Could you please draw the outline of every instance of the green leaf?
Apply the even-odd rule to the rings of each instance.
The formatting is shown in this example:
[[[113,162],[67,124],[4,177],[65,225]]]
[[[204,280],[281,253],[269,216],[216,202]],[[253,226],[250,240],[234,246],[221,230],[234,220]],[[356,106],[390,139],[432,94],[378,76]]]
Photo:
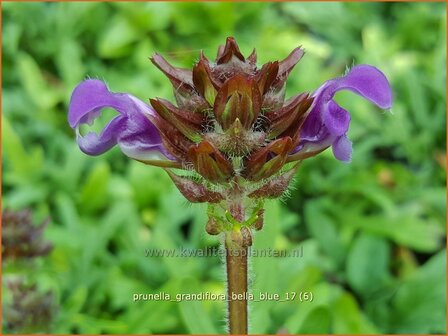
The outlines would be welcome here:
[[[368,321],[366,317],[364,317],[355,300],[352,295],[348,293],[344,293],[336,300],[332,306],[333,318],[333,333],[338,334],[371,334],[378,333],[370,321]]]
[[[43,166],[43,152],[41,147],[34,146],[30,149],[25,149],[24,145],[20,136],[16,133],[8,119],[6,117],[2,117],[2,141],[3,155],[6,159],[6,163],[10,166],[10,170],[18,174],[23,183],[29,182],[31,176],[42,172],[41,171]]]
[[[68,313],[75,314],[81,311],[81,310],[83,306],[86,302],[88,296],[88,292],[87,287],[81,285],[75,289],[70,296],[64,303],[64,313]]]
[[[4,39],[2,42],[2,46],[5,53],[9,53],[13,55],[17,53],[19,48],[19,41],[22,34],[24,28],[20,25],[16,23],[9,23],[11,24],[4,25],[3,28],[3,32],[7,37],[8,35],[8,39]]]
[[[118,58],[130,54],[131,50],[131,44],[139,39],[139,31],[135,29],[131,22],[122,16],[115,15],[117,16],[112,17],[107,28],[103,32],[98,42],[98,51],[100,56],[107,58]]]
[[[397,243],[414,249],[418,251],[427,252],[435,251],[440,247],[440,243],[443,232],[440,227],[435,222],[421,218],[416,214],[411,214],[403,211],[402,213],[385,216],[372,216],[354,219],[353,217],[347,222],[356,227],[364,229],[368,232],[386,237],[391,239]]]
[[[104,206],[108,201],[108,187],[110,176],[110,168],[108,163],[103,161],[99,161],[94,167],[90,173],[81,189],[80,199],[80,203],[82,207],[85,211],[92,211],[100,208]]]
[[[446,334],[446,251],[443,250],[434,256],[413,275],[402,283],[397,292],[393,301],[394,310],[392,314],[392,333],[399,333]]]
[[[74,204],[73,198],[66,194],[61,192],[58,192],[54,194],[53,200],[55,204],[55,214],[58,218],[61,223],[71,230],[77,230],[80,222],[80,219]]]
[[[13,209],[23,209],[32,205],[46,199],[46,198],[50,192],[48,188],[42,183],[33,183],[17,187],[8,194],[8,198],[4,202],[3,206],[12,208]],[[27,181],[21,180],[22,183]]]
[[[83,64],[81,57],[81,50],[80,45],[71,39],[65,39],[60,47],[56,56],[57,65],[60,73],[66,85],[71,89],[77,84],[77,82],[81,81],[85,75],[85,67]]]
[[[178,303],[182,319],[188,330],[190,334],[213,334],[218,333],[216,329],[210,318],[210,314],[205,310],[204,302],[200,301],[192,300],[183,300]],[[183,280],[182,284],[179,288],[183,294],[189,294],[200,293],[201,289],[196,279],[188,278]]]
[[[178,322],[179,317],[173,313],[177,311],[176,307],[177,303],[169,300],[154,301],[133,302],[131,307],[128,308],[128,312],[125,316],[129,328],[129,332],[136,334],[161,333],[175,327]],[[162,292],[167,293],[173,297],[179,289],[182,282],[178,279],[171,279],[159,289],[151,289],[151,292]]]
[[[307,324],[307,320],[314,310],[321,308],[332,311],[334,302],[340,298],[342,290],[338,287],[334,285],[330,285],[326,283],[320,283],[308,289],[313,295],[313,302],[303,302],[297,301],[295,310],[286,320],[284,325],[288,332],[289,333],[294,334],[299,333],[299,330],[306,329],[311,333],[319,333],[311,330],[312,326]],[[300,287],[297,291],[302,290]]]
[[[310,201],[305,206],[305,218],[307,226],[311,234],[319,243],[322,250],[325,251],[328,256],[333,259],[336,264],[339,264],[343,262],[345,254],[345,250],[338,235],[334,222],[324,213],[325,209],[319,201]]]
[[[161,169],[144,165],[138,162],[129,162],[129,172],[127,176],[127,180],[132,187],[136,204],[142,206],[155,205],[160,200],[160,196],[166,194],[167,191],[173,189],[171,181],[166,173]],[[176,190],[180,197],[180,192]]]
[[[351,249],[347,259],[347,278],[350,285],[359,293],[368,296],[374,293],[383,286],[390,276],[388,271],[390,255],[390,250],[386,241],[378,237],[367,234],[363,234],[356,239]]]
[[[56,105],[60,98],[60,91],[53,87],[50,87],[45,79],[37,62],[32,56],[24,53],[21,53],[17,55],[16,63],[17,61],[17,69],[20,79],[25,90],[36,106],[43,110],[49,109]]]
[[[308,314],[306,319],[297,334],[327,334],[330,332],[331,314],[328,308],[322,307],[317,307]]]

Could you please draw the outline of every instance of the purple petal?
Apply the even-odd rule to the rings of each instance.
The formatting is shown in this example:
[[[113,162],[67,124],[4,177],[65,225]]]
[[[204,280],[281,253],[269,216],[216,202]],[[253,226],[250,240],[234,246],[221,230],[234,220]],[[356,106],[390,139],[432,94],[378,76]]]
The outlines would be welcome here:
[[[345,135],[339,137],[333,142],[333,146],[332,147],[333,153],[336,158],[337,159],[342,161],[349,162],[351,161],[352,147],[352,143]]]
[[[68,119],[70,126],[77,129],[77,141],[82,151],[90,155],[98,155],[103,153],[118,144],[125,155],[138,160],[152,160],[158,157],[162,154],[169,159],[173,158],[164,150],[159,132],[146,116],[154,114],[153,108],[129,94],[110,92],[104,82],[97,80],[86,80],[76,87],[72,95],[69,108]],[[79,129],[80,124],[92,123],[94,119],[100,115],[102,108],[111,107],[118,111],[120,115],[111,120],[100,133],[100,135],[90,132],[84,136],[80,136]]]
[[[83,136],[82,136],[77,128],[77,141],[80,148],[83,152],[89,155],[98,155],[103,153],[107,151],[117,144],[117,138],[116,134],[125,126],[125,121],[123,117],[119,116],[110,121],[102,131],[100,135],[98,135],[94,132],[90,132]]]
[[[349,113],[332,100],[328,103],[328,107],[327,113],[324,114],[323,119],[324,124],[328,130],[332,135],[339,136],[345,134],[348,130],[351,118]]]
[[[350,161],[352,149],[351,143],[346,136],[350,122],[350,116],[348,112],[337,104],[333,99],[334,95],[339,91],[344,89],[349,90],[367,99],[382,109],[390,109],[392,104],[392,93],[390,85],[387,79],[381,71],[374,67],[369,65],[360,65],[352,68],[350,72],[345,76],[327,81],[312,95],[315,99],[311,111],[304,123],[301,135],[301,140],[294,153],[325,148],[332,144],[333,152],[336,158],[343,161]]]
[[[390,85],[387,79],[383,73],[375,67],[368,65],[360,65],[353,67],[347,75],[327,81],[322,87],[317,90],[314,96],[316,97],[315,106],[322,105],[328,103],[338,91],[346,89],[351,91],[367,99],[382,109],[390,109],[392,104],[392,93]]]
[[[125,107],[120,99],[116,99],[113,94],[110,93],[105,83],[99,80],[89,79],[91,80],[86,80],[80,83],[74,90],[71,97],[68,116],[69,125],[73,128],[80,124],[90,123],[99,115],[102,108],[107,107],[111,107],[118,111],[125,109]]]
[[[162,143],[160,135],[157,129],[143,113],[133,113],[128,115],[126,126],[120,135],[118,140],[118,144],[123,153],[129,157],[140,160],[175,159],[168,153],[167,153]],[[154,113],[151,107],[134,97],[130,96],[130,99],[134,101],[135,106],[145,109],[150,109],[152,114]],[[162,153],[166,158],[160,157]]]
[[[325,128],[322,123],[320,111],[317,109],[313,108],[309,114],[304,122],[301,133],[301,139],[305,141],[314,141],[312,142],[318,141],[322,137],[323,133],[327,133]]]

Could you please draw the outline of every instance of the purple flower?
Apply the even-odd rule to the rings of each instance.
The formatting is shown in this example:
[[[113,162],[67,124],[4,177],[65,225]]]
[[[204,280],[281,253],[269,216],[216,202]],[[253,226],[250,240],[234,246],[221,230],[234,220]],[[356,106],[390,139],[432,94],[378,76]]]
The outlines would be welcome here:
[[[151,106],[128,94],[110,92],[104,83],[98,80],[87,80],[79,84],[74,91],[70,103],[68,118],[70,126],[77,130],[77,141],[82,151],[90,155],[100,155],[117,144],[125,155],[148,164],[195,171],[196,175],[193,179],[176,175],[170,171],[169,175],[184,195],[191,201],[220,202],[235,196],[229,192],[229,183],[239,184],[243,180],[250,181],[260,189],[240,189],[248,197],[277,197],[286,188],[293,174],[285,171],[285,164],[311,157],[331,146],[336,158],[343,161],[351,161],[352,143],[347,137],[350,120],[350,114],[332,99],[339,90],[349,90],[365,98],[383,109],[391,109],[392,95],[389,82],[381,71],[371,65],[359,65],[354,67],[344,76],[327,81],[312,94],[301,93],[285,101],[286,81],[296,63],[300,61],[304,53],[300,47],[293,50],[284,60],[269,62],[258,68],[256,50],[245,59],[233,38],[228,38],[225,46],[220,47],[215,62],[211,62],[202,54],[192,70],[176,68],[168,63],[162,56],[156,54],[150,59],[168,78],[173,85],[176,104],[160,98],[150,100]],[[99,135],[91,132],[83,136],[79,132],[79,125],[92,123],[106,106],[115,109],[120,114],[109,122]]]
[[[151,107],[130,94],[118,93],[111,93],[103,81],[90,79],[79,84],[73,92],[69,106],[68,121],[70,126],[76,129],[77,141],[81,150],[88,155],[100,155],[118,144],[123,153],[133,159],[150,162],[157,165],[169,164],[172,157],[165,149],[162,144],[160,135],[157,129],[147,118],[155,113]],[[91,124],[100,114],[102,109],[109,107],[114,109],[120,113],[108,123],[99,135],[91,131],[82,137],[80,133],[79,126],[83,124]]]
[[[381,71],[374,67],[369,65],[359,65],[352,68],[345,76],[327,81],[312,95],[315,99],[310,112],[303,126],[300,143],[295,150],[296,153],[292,155],[295,159],[319,152],[331,146],[334,154],[337,159],[344,161],[350,161],[352,150],[352,143],[347,137],[351,117],[349,113],[335,102],[333,98],[336,93],[341,90],[349,90],[367,99],[382,109],[390,109],[392,104],[392,92],[388,80]]]

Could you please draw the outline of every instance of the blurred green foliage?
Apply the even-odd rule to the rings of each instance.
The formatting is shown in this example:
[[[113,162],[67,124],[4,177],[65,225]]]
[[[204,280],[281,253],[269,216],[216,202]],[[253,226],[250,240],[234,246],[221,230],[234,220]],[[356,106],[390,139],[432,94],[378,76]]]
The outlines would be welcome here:
[[[380,113],[374,106],[350,93],[339,93],[336,100],[352,113],[350,136],[354,143],[353,161],[349,166],[335,160],[330,151],[302,163],[289,199],[268,203],[265,228],[255,236],[255,247],[291,250],[303,245],[304,258],[252,258],[252,290],[281,294],[294,291],[312,291],[314,302],[251,302],[251,333],[275,333],[280,330],[297,333],[445,333],[445,205],[445,110],[446,18],[443,3],[88,3],[3,3],[2,83],[3,206],[14,209],[33,208],[36,219],[53,218],[45,237],[55,245],[53,253],[36,267],[21,270],[37,281],[42,290],[50,289],[56,294],[59,312],[51,331],[57,333],[224,333],[224,301],[132,302],[132,293],[224,292],[223,271],[219,258],[145,258],[144,248],[201,248],[219,245],[216,238],[206,236],[204,206],[187,204],[162,170],[126,159],[117,148],[100,157],[88,157],[80,152],[65,118],[72,88],[87,76],[105,79],[113,91],[130,92],[144,100],[155,96],[172,98],[171,85],[147,59],[156,50],[180,66],[191,67],[202,48],[211,59],[227,36],[235,36],[246,55],[256,46],[260,62],[284,58],[297,44],[305,46],[307,53],[291,75],[287,94],[312,90],[353,64],[368,63],[382,69],[391,81],[395,99],[391,113]]]

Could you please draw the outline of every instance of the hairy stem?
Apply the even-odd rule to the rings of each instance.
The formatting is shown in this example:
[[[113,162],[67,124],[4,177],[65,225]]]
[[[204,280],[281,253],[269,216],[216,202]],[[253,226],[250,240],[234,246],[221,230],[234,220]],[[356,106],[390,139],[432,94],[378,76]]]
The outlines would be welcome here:
[[[228,309],[229,331],[230,334],[248,334],[247,295],[248,286],[247,275],[248,264],[247,261],[248,247],[242,246],[233,242],[229,239],[226,239],[225,247],[226,249],[226,264],[227,276],[228,300]]]

